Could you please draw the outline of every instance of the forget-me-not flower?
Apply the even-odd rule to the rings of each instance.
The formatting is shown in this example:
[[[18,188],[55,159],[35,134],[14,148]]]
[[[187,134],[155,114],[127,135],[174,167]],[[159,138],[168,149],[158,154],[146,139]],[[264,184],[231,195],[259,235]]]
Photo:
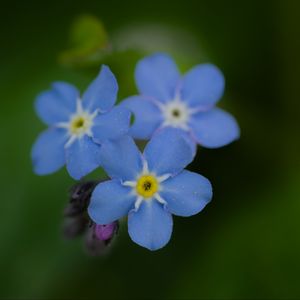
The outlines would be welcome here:
[[[128,215],[128,229],[131,239],[136,243],[151,250],[156,250],[166,245],[170,239],[173,225],[172,214],[180,216],[190,216],[199,213],[212,198],[212,190],[210,182],[203,176],[183,169],[193,160],[193,152],[188,142],[178,133],[178,129],[166,129],[154,135],[145,148],[142,155],[131,137],[125,136],[118,140],[104,142],[101,148],[101,159],[103,163],[103,167],[112,180],[100,183],[93,192],[88,210],[91,219],[98,224],[107,224]]]
[[[81,98],[77,89],[73,86],[67,83],[59,82],[54,83],[51,90],[42,93],[36,100],[36,111],[41,120],[50,127],[40,135],[34,145],[32,151],[32,158],[35,172],[41,175],[53,173],[59,169],[65,164],[70,175],[75,179],[79,179],[92,171],[101,164],[100,155],[101,144],[108,139],[116,139],[128,132],[130,119],[130,113],[126,108],[120,107],[113,107],[115,103],[118,90],[118,85],[115,77],[107,66],[103,66],[98,76],[89,86]]]
[[[193,145],[199,144],[208,148],[217,148],[228,144],[238,138],[240,134],[238,124],[232,115],[214,106],[222,96],[224,89],[224,77],[218,68],[211,64],[204,64],[196,66],[183,76],[181,76],[174,61],[168,56],[164,54],[155,54],[141,60],[137,65],[135,72],[135,79],[140,95],[130,97],[121,104],[127,107],[135,114],[135,121],[129,133],[135,138],[140,139],[150,139],[154,132],[158,129],[166,127],[174,127],[180,129],[183,134],[188,137]]]

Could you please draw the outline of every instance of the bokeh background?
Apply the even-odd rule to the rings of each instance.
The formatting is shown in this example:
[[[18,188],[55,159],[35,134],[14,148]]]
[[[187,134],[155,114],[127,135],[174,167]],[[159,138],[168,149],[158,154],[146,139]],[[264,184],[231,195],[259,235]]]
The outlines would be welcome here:
[[[2,2],[0,16],[0,95],[1,99],[0,120],[0,193],[0,299],[108,299],[146,298],[153,299],[296,299],[300,297],[300,171],[299,72],[300,2],[287,0],[217,1],[145,1],[59,0],[45,1],[30,0]],[[53,80],[64,80],[75,84],[83,90],[98,71],[101,61],[109,64],[119,80],[121,92],[118,99],[136,93],[133,77],[134,66],[139,57],[157,51],[166,51],[174,56],[183,72],[195,64],[209,61],[219,66],[224,72],[227,82],[226,92],[220,105],[235,115],[241,125],[242,135],[240,140],[227,147],[215,150],[200,149],[196,160],[189,168],[203,174],[213,182],[214,199],[203,212],[191,218],[176,218],[172,240],[164,249],[153,253],[132,243],[124,223],[108,255],[104,257],[90,257],[84,252],[82,239],[67,242],[62,235],[63,209],[67,202],[67,191],[73,183],[64,169],[54,175],[39,177],[33,174],[30,159],[30,149],[37,135],[44,127],[35,115],[33,104],[36,94],[49,87]],[[85,43],[75,37],[70,43],[70,28],[82,14],[90,14],[102,21],[107,31],[107,38],[98,26]],[[100,170],[90,176],[96,178],[101,176]],[[99,44],[92,38],[100,34]]]

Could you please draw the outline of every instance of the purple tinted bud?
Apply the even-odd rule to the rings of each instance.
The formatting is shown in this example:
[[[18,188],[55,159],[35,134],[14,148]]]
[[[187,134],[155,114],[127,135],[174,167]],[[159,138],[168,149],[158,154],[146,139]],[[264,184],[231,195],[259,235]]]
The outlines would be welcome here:
[[[90,224],[92,225],[88,228],[86,235],[85,244],[88,255],[89,254],[93,256],[103,255],[103,254],[107,253],[108,249],[108,244],[109,246],[114,236],[117,232],[119,227],[119,223],[120,222],[116,221],[115,222],[105,225],[98,225],[94,223]]]
[[[89,227],[86,233],[85,240],[85,248],[88,254],[92,256],[98,256],[103,255],[107,252],[107,248],[105,242],[96,238],[95,234],[94,225],[90,227]]]
[[[93,181],[79,182],[70,189],[69,202],[64,211],[64,215],[65,217],[63,231],[65,238],[72,239],[84,234],[85,243],[85,247],[88,254],[94,256],[102,255],[107,253],[110,244],[119,227],[119,223],[118,221],[105,225],[97,225],[92,221],[87,213],[87,208],[89,204],[91,195],[94,189],[98,183],[102,181]]]
[[[112,238],[117,231],[118,229],[118,221],[115,221],[115,222],[105,225],[99,225],[95,224],[94,232],[97,239],[105,241],[112,239]]]
[[[86,217],[80,215],[80,216],[75,217],[66,219],[63,226],[63,234],[65,238],[70,239],[77,238],[75,237],[79,236],[84,233],[88,225],[89,221]]]
[[[80,182],[73,186],[70,191],[70,201],[68,205],[66,207],[64,213],[65,216],[72,217],[80,214],[85,213],[90,200],[91,195],[95,187],[99,182],[100,181],[88,181],[86,182]]]

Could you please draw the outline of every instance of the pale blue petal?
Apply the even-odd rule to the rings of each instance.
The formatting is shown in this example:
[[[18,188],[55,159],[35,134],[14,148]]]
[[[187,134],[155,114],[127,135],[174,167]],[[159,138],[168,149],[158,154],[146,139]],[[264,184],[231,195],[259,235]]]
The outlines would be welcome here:
[[[52,89],[44,92],[39,95],[36,100],[35,105],[36,111],[41,120],[47,124],[50,125],[61,122],[65,122],[69,120],[71,115],[76,111],[76,101],[79,96],[78,90],[73,86],[67,83],[61,82],[57,82],[52,85]]]
[[[118,86],[117,81],[114,75],[111,71],[107,66],[103,65],[98,76],[90,85],[87,89],[83,96],[83,106],[87,111],[93,112],[98,109],[103,112],[105,112],[111,109],[115,103],[117,98]]]
[[[154,54],[143,59],[138,63],[135,72],[135,77],[136,83],[140,93],[145,96],[149,96],[160,101],[165,102],[174,99],[176,87],[178,83],[180,76],[177,67],[172,58],[165,54]]]
[[[190,130],[188,131],[180,129],[178,129],[178,131],[186,141],[189,145],[193,154],[193,157],[195,157],[197,149],[197,142],[193,136]]]
[[[153,251],[153,250],[157,250],[165,246],[169,241],[171,237],[173,226],[173,222],[171,214],[159,203],[155,200],[146,200],[142,202],[142,203],[137,212],[131,211],[128,218],[128,228],[129,234],[132,240],[139,245]]]
[[[199,113],[193,116],[190,125],[192,129],[194,135],[198,143],[203,146],[209,148],[216,148],[224,146],[239,138],[240,134],[240,130],[238,125],[234,117],[228,113],[220,109],[215,108],[206,112]]]
[[[125,136],[119,139],[111,141],[107,140],[101,146],[101,157],[102,165],[107,174],[112,178],[119,179],[125,181],[131,180],[135,180],[137,176],[142,170],[142,159],[141,154],[134,141],[130,136]]]
[[[189,164],[193,159],[194,154],[192,150],[191,146],[181,134],[181,129],[165,128],[154,135],[153,137],[147,145],[144,151],[144,156],[147,162],[148,162],[149,170],[156,173],[158,175],[170,174],[174,174],[179,172]]]
[[[31,154],[35,173],[40,175],[44,175],[52,173],[56,171],[62,167],[65,163],[65,157],[64,146],[67,140],[67,134],[66,130],[62,129],[55,128],[51,128],[41,133],[33,146]]]
[[[131,114],[129,110],[125,108],[118,106],[108,112],[103,114],[99,114],[94,120],[94,124],[92,128],[93,138],[96,142],[101,143],[108,139],[115,139],[120,137],[129,132],[130,118]]]
[[[192,69],[183,77],[182,81],[182,85],[181,96],[182,100],[187,101],[191,106],[210,107],[214,105],[221,97],[224,91],[225,81],[224,77],[220,70],[215,66],[211,64],[204,64],[196,66]]]
[[[142,96],[133,96],[124,100],[120,105],[127,107],[133,114],[134,118],[134,122],[130,129],[130,134],[133,138],[145,140],[150,139],[155,131],[161,124],[163,120],[161,112],[157,106],[153,102],[146,99]]]
[[[84,176],[88,174],[98,167],[99,167],[101,162],[100,157],[100,146],[96,144],[92,141],[92,138],[86,135],[81,138],[74,141],[71,145],[66,148],[66,159],[67,169],[70,175],[75,179],[79,180]]]
[[[131,192],[131,188],[121,185],[120,181],[116,180],[111,180],[99,184],[92,193],[91,200],[88,210],[89,215],[94,222],[101,225],[108,224],[121,218],[128,214],[130,210],[134,207],[134,205],[136,198]]]
[[[194,215],[200,212],[212,198],[212,187],[208,179],[196,173],[184,170],[176,176],[165,181],[161,183],[162,187],[162,192],[161,190],[160,195],[167,203],[167,207],[169,211],[173,214],[180,216],[189,216]]]

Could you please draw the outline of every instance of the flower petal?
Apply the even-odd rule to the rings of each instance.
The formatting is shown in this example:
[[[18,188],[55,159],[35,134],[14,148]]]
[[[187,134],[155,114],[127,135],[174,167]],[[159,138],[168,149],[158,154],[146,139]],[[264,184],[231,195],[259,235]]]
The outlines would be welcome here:
[[[79,96],[78,90],[73,86],[67,83],[61,82],[57,82],[52,85],[52,89],[44,92],[39,95],[36,100],[35,105],[36,111],[41,120],[48,125],[52,125],[56,123],[68,121],[72,113],[76,112],[76,101]]]
[[[174,177],[169,179],[162,183],[162,190],[159,195],[167,202],[167,207],[169,211],[173,214],[180,216],[190,216],[199,213],[206,205],[210,201],[212,197],[212,188],[209,180],[198,174],[185,170],[181,172],[181,173]]]
[[[131,194],[131,188],[123,186],[118,180],[111,180],[99,184],[93,192],[91,197],[91,201],[89,205],[88,210],[89,215],[94,222],[101,225],[110,223],[119,219],[128,214],[130,210],[134,207],[134,205],[136,198],[135,196]]]
[[[94,124],[92,128],[93,138],[96,142],[101,143],[108,139],[115,139],[127,133],[129,129],[130,120],[131,112],[125,108],[118,106],[106,113],[98,115],[94,120]]]
[[[240,134],[240,130],[238,125],[234,117],[228,113],[220,109],[216,108],[206,112],[202,112],[197,114],[192,117],[192,120],[190,125],[193,131],[195,137],[198,143],[203,146],[209,148],[216,148],[224,146],[239,138]]]
[[[135,77],[136,83],[140,93],[145,96],[149,96],[160,101],[165,102],[171,100],[175,97],[175,93],[176,87],[180,77],[177,67],[172,58],[165,54],[154,54],[143,59],[138,63],[135,72]]]
[[[117,140],[110,141],[108,140],[103,143],[101,147],[101,157],[102,165],[104,169],[111,178],[119,179],[125,181],[131,180],[135,180],[137,176],[142,170],[142,159],[141,154],[134,141],[131,137],[125,136]]]
[[[67,169],[70,175],[75,179],[79,180],[84,176],[91,172],[100,165],[100,146],[94,143],[91,137],[84,135],[83,137],[74,141],[71,145],[66,148],[66,159]]]
[[[197,150],[197,142],[193,136],[190,130],[188,131],[180,129],[177,129],[180,134],[186,141],[189,145],[193,154],[193,157],[195,157]]]
[[[225,83],[224,77],[220,70],[215,66],[211,64],[203,64],[197,66],[192,69],[183,77],[182,82],[181,98],[186,101],[192,106],[200,106],[205,108],[213,106],[221,97],[223,95]]]
[[[157,250],[165,246],[169,241],[171,237],[173,226],[173,222],[171,214],[159,203],[155,200],[144,200],[140,206],[137,212],[133,210],[130,213],[128,219],[128,228],[129,234],[132,240],[139,245],[153,251],[153,250]]]
[[[194,154],[191,146],[181,134],[181,129],[165,128],[160,131],[156,134],[152,138],[147,145],[144,151],[144,156],[148,164],[149,170],[156,173],[157,175],[172,174],[178,173],[192,161]]]
[[[144,97],[140,96],[133,96],[124,100],[121,105],[129,109],[134,115],[134,122],[130,129],[130,134],[133,138],[145,140],[150,139],[155,131],[160,125],[162,122],[162,117],[161,112],[155,104],[148,100]]]
[[[33,146],[31,154],[35,173],[41,175],[49,174],[54,172],[61,168],[65,163],[65,157],[64,146],[67,140],[67,134],[65,130],[56,128],[51,128],[39,134],[40,135]]]
[[[83,96],[83,107],[87,110],[91,112],[96,111],[94,110],[100,109],[102,113],[110,110],[113,106],[115,104],[118,90],[118,86],[117,81],[114,75],[109,68],[105,65],[103,65],[98,76],[90,85],[85,92]]]

